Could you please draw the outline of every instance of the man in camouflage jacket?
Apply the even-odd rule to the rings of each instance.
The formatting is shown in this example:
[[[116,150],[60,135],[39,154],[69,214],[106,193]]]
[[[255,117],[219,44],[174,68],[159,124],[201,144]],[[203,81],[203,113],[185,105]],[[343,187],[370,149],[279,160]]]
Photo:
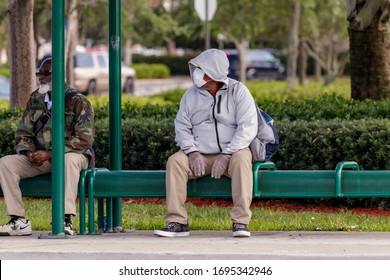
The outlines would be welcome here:
[[[32,229],[30,221],[25,218],[25,211],[22,201],[22,197],[19,185],[20,179],[27,178],[51,172],[52,143],[51,92],[51,58],[44,60],[36,74],[39,80],[40,87],[31,94],[16,131],[16,143],[15,150],[17,154],[6,156],[0,159],[0,183],[4,196],[8,215],[12,217],[6,225],[0,227],[0,235],[31,235]],[[73,235],[71,216],[76,215],[76,201],[78,189],[78,183],[81,171],[94,164],[94,154],[92,148],[95,134],[93,109],[87,98],[72,88],[65,86],[65,212],[65,234]]]

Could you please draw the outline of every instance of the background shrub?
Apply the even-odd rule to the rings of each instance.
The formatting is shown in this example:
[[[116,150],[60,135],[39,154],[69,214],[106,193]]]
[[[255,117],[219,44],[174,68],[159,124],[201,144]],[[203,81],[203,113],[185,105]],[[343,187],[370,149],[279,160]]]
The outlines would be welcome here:
[[[375,100],[357,101],[346,98],[343,94],[326,94],[301,98],[291,97],[272,100],[274,83],[253,83],[254,87],[263,86],[268,95],[264,95],[259,99],[258,94],[254,92],[257,103],[274,118],[276,126],[280,135],[281,144],[280,149],[273,159],[279,169],[334,169],[339,161],[352,160],[357,161],[363,169],[390,169],[390,165],[387,159],[390,147],[390,122],[390,100],[373,101]],[[176,89],[151,98],[139,98],[123,95],[122,110],[122,119],[123,169],[164,169],[167,158],[178,149],[174,140],[175,136],[173,124],[179,105],[179,101],[185,89]],[[108,167],[109,145],[108,96],[99,97],[91,96],[90,99],[95,111],[97,163],[99,167]],[[13,152],[14,134],[21,112],[21,108],[11,109],[0,108],[0,116],[3,121],[0,126],[1,146],[1,155]]]
[[[169,68],[172,75],[189,75],[188,61],[198,55],[198,53],[193,54],[181,56],[172,56],[168,55],[162,56],[146,56],[133,54],[133,63],[145,63],[150,64],[157,63],[166,65]]]
[[[353,160],[359,163],[362,168],[375,170],[390,169],[390,162],[387,156],[390,152],[390,120],[379,120],[374,119],[350,121],[335,119],[327,121],[306,121],[300,120],[291,122],[286,119],[277,123],[281,142],[280,149],[272,160],[276,165],[278,169],[287,170],[334,170],[337,164],[342,161]],[[165,169],[165,164],[168,157],[179,149],[174,140],[175,136],[173,120],[173,116],[164,119],[150,118],[128,118],[123,120],[122,140],[123,152],[123,169]],[[108,119],[96,120],[96,127],[97,135],[95,143],[95,147],[97,154],[97,166],[102,167],[108,167],[109,142]]]
[[[374,119],[350,121],[335,119],[327,121],[306,121],[300,120],[292,122],[285,120],[278,123],[278,127],[280,139],[280,149],[272,160],[276,164],[278,169],[307,170],[334,170],[336,166],[339,162],[352,160],[357,162],[364,169],[379,170],[390,169],[390,162],[387,156],[390,151],[390,120],[379,120]]]
[[[359,163],[360,167],[367,170],[390,170],[390,162],[388,158],[390,151],[390,100],[372,100],[360,101],[350,100],[346,84],[350,83],[344,80],[335,85],[334,92],[327,88],[322,90],[310,85],[289,92],[285,83],[251,81],[248,85],[257,103],[274,118],[281,140],[280,150],[272,159],[279,170],[334,170],[338,162],[353,160]],[[174,119],[178,110],[181,97],[186,89],[175,89],[159,95],[147,98],[122,95],[122,168],[130,170],[164,170],[168,157],[179,149],[175,142]],[[97,157],[97,167],[109,167],[109,115],[108,96],[88,96],[95,110],[96,138],[94,145]],[[22,110],[21,108],[9,109],[2,100],[0,104],[0,156],[13,153],[14,143],[14,135]],[[384,208],[388,207],[389,199],[374,198],[372,199],[350,199],[349,204],[374,205]]]
[[[8,65],[2,65],[0,68],[0,75],[1,75],[9,79],[10,77],[10,70]]]
[[[167,65],[161,64],[151,64],[141,63],[139,64],[133,64],[132,66],[136,71],[137,79],[141,79],[160,78],[166,78],[170,76],[170,70]]]
[[[15,138],[15,133],[19,119],[18,119],[12,117],[4,119],[0,122],[0,157],[11,154],[14,154]]]

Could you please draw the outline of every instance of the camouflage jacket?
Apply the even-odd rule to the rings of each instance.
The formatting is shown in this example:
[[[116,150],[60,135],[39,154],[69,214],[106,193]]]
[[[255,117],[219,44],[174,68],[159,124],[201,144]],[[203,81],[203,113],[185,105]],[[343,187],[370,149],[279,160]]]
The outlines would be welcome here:
[[[92,147],[95,135],[94,120],[94,111],[89,101],[84,95],[77,93],[75,89],[65,86],[65,96],[71,93],[71,97],[65,102],[65,130],[64,134],[65,138],[65,153],[72,152],[83,154],[87,156],[90,160],[90,167],[94,163],[94,155]],[[16,142],[15,151],[19,154],[23,154],[27,151],[45,150],[47,151],[52,149],[52,120],[51,116],[42,126],[42,117],[48,114],[50,117],[52,113],[48,110],[44,100],[44,95],[41,95],[38,91],[34,91],[31,95],[21,118],[16,133]]]

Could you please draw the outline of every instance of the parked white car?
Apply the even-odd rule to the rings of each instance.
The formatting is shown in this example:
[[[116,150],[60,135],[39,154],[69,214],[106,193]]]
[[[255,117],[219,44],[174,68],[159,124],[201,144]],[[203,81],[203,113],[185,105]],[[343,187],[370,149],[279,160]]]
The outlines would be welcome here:
[[[108,57],[107,51],[103,50],[96,50],[88,51],[82,52],[76,52],[74,59],[74,73],[75,77],[74,81],[76,89],[86,95],[99,93],[102,92],[107,92],[109,89],[109,80]],[[123,64],[121,69],[122,73],[122,90],[126,93],[134,93],[134,85],[136,74],[134,69]]]

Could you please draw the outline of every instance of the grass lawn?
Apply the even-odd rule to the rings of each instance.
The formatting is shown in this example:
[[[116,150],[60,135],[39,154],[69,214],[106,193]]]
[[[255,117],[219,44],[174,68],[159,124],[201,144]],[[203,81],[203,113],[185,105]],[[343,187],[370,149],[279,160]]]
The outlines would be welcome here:
[[[375,231],[390,232],[390,221],[389,216],[376,216],[365,214],[356,214],[351,211],[341,209],[333,213],[304,210],[296,211],[280,210],[263,207],[252,207],[252,219],[249,226],[252,231],[313,231],[317,230],[330,231]],[[143,204],[129,200],[123,202],[123,226],[125,229],[146,230],[150,230],[161,228],[164,224],[164,217],[166,209],[164,204]],[[189,222],[191,230],[231,230],[231,225],[230,214],[231,206],[226,206],[222,207],[217,205],[203,206],[197,206],[191,203],[187,203],[187,208],[189,215]],[[24,199],[26,210],[26,217],[31,220],[34,230],[51,230],[51,201],[48,199]],[[7,223],[9,218],[6,214],[4,201],[1,197],[0,202],[1,215],[0,216],[0,224]],[[78,216],[73,218],[74,229],[79,230],[79,221]]]

